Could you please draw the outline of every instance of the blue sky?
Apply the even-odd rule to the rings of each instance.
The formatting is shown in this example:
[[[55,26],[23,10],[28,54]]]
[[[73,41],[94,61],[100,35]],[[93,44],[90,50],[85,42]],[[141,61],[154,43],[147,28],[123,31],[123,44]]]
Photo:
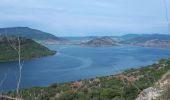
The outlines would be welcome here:
[[[146,33],[155,33],[168,34],[167,23],[165,17],[165,8],[162,0],[0,0],[0,27],[28,26],[29,27],[42,30],[56,35],[57,36],[81,36],[104,35],[120,35],[130,33],[135,33],[139,34]],[[170,0],[166,0],[169,6],[170,4]],[[169,12],[170,12],[170,7],[168,6]]]

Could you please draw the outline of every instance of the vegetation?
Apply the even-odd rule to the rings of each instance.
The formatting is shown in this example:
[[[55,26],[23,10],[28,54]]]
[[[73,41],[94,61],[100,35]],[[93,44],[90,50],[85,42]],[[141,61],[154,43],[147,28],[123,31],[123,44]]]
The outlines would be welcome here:
[[[30,27],[12,27],[10,28],[0,28],[0,33],[1,35],[14,36],[26,37],[27,38],[40,41],[45,40],[50,40],[48,39],[52,40],[56,40],[61,39],[51,34],[38,30],[29,28]]]
[[[97,78],[85,80],[81,80],[76,82],[72,82],[59,84],[53,84],[52,86],[48,87],[36,87],[28,89],[21,89],[20,91],[21,97],[25,100],[135,100],[139,94],[142,90],[154,85],[169,69],[170,71],[170,59],[165,59],[167,60],[161,60],[158,64],[154,64],[149,66],[138,69],[131,69],[124,72],[120,74]],[[17,92],[13,91],[5,94],[14,97],[16,97],[16,93]],[[165,92],[168,93],[169,95],[169,92]]]
[[[31,39],[23,38],[20,37],[21,47],[21,59],[23,60],[28,59],[37,58],[41,57],[55,54],[55,51],[52,51],[45,47],[40,44],[39,44],[32,40]],[[7,37],[9,38],[4,37],[0,37],[0,62],[13,61],[18,60],[18,55],[16,51],[15,51],[13,47],[16,47],[14,48],[18,49],[18,39],[15,37]]]

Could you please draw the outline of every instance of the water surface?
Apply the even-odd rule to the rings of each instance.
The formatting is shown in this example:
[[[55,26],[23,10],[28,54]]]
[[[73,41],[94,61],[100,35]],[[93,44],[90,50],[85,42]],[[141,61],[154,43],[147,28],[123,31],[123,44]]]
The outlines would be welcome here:
[[[55,56],[50,56],[38,59],[33,59],[28,61],[24,61],[24,64],[22,74],[21,87],[24,88],[32,87],[37,86],[48,86],[54,83],[58,83],[65,82],[82,79],[92,78],[98,76],[103,76],[118,73],[130,68],[136,68],[148,65],[155,63],[161,59],[170,57],[170,50],[157,48],[152,48],[133,46],[126,46],[106,47],[98,48],[92,47],[70,46],[62,46],[50,45],[48,47],[58,52]],[[9,62],[7,63],[0,63],[0,90],[11,90],[16,88],[16,82],[18,74],[18,71],[17,62]]]

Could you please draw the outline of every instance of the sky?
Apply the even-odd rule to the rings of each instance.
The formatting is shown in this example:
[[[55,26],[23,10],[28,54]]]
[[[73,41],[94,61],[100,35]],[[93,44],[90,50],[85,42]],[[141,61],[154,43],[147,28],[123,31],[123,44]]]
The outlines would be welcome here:
[[[140,34],[144,34],[142,33],[149,34],[157,33],[164,34],[168,34],[167,23],[165,16],[165,8],[163,0],[0,0],[0,28],[9,27],[28,27],[41,30],[46,32],[51,33],[57,36],[107,36],[111,36],[127,34],[131,33]],[[170,20],[170,0],[166,0],[168,8],[168,16]]]

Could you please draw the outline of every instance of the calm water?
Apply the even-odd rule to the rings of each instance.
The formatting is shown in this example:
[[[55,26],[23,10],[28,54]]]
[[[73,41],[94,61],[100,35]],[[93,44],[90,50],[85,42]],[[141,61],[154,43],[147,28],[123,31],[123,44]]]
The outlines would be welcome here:
[[[50,48],[59,52],[56,55],[33,60],[25,61],[24,64],[23,68],[22,75],[21,87],[24,88],[36,86],[48,86],[52,84],[53,83],[57,83],[70,81],[90,78],[98,76],[103,76],[118,73],[130,68],[136,68],[152,64],[163,58],[167,58],[170,57],[170,50],[155,48],[138,47],[134,46],[107,47],[99,48],[91,47],[69,46],[58,46],[52,45],[54,46],[47,46]],[[16,88],[16,82],[18,74],[18,71],[17,62],[11,62],[9,63],[0,63],[0,90],[11,90]],[[4,83],[1,81],[5,79]]]

